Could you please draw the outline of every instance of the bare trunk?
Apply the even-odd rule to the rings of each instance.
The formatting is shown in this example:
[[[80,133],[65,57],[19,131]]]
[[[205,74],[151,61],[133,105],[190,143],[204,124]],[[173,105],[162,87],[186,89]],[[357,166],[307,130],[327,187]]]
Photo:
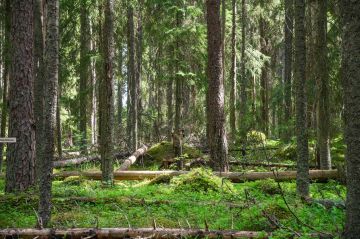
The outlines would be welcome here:
[[[305,0],[295,0],[295,51],[294,74],[294,84],[296,96],[296,125],[297,147],[297,191],[298,195],[305,198],[309,196],[309,162],[308,137],[307,128],[306,105],[307,101],[305,92],[306,74],[305,76],[306,58],[306,53],[305,38],[306,34],[305,29]]]
[[[210,155],[211,167],[215,170],[227,172],[229,168],[227,157],[228,152],[225,125],[224,102],[224,94],[223,63],[222,45],[221,32],[220,9],[220,2],[216,0],[206,0],[207,12],[208,46],[208,67],[207,69],[209,85],[207,103],[208,110],[209,136]]]
[[[90,57],[91,45],[90,32],[90,28],[89,11],[86,0],[81,0],[80,5],[80,30],[81,34],[80,43],[80,69],[79,92],[79,107],[80,105],[79,114],[80,114],[79,121],[79,128],[81,136],[80,145],[82,153],[85,154],[87,153],[87,138],[88,108],[88,91],[90,82],[91,72],[90,63],[91,65]]]
[[[8,89],[9,75],[10,57],[9,53],[10,43],[10,0],[5,0],[4,3],[5,4],[4,9],[5,9],[4,14],[4,34],[3,53],[2,58],[3,56],[3,76],[2,74],[3,82],[2,102],[1,115],[1,120],[0,137],[5,137],[6,131],[7,120],[8,108]],[[0,173],[2,170],[2,164],[4,153],[4,144],[0,143]]]
[[[318,119],[317,130],[317,138],[319,150],[320,158],[320,169],[331,169],[330,142],[330,138],[329,134],[330,122],[329,99],[329,78],[327,64],[327,0],[318,0],[316,6],[317,4],[316,24],[317,30],[315,34],[315,58],[316,56],[315,64],[315,68],[317,84],[318,94],[317,101],[317,115]]]
[[[246,136],[248,128],[248,122],[247,115],[248,111],[247,102],[247,91],[248,81],[246,77],[245,65],[246,63],[245,55],[246,43],[246,24],[247,18],[246,13],[247,15],[246,6],[246,0],[242,0],[241,16],[242,30],[241,37],[242,35],[241,42],[241,52],[240,75],[241,76],[240,83],[240,107],[239,128],[241,140],[244,141],[246,140]],[[255,92],[252,92],[254,97],[255,100]],[[255,101],[252,101],[254,106],[255,106]]]
[[[113,72],[114,50],[114,40],[113,33],[114,35],[113,16],[114,6],[113,0],[106,0],[104,8],[104,17],[105,15],[103,41],[104,77],[101,78],[100,85],[100,93],[99,104],[102,106],[98,108],[101,112],[100,116],[100,151],[101,159],[102,181],[108,185],[112,185],[113,181],[113,173],[114,169],[113,162],[113,134],[114,112],[114,92],[113,88],[114,78]]]
[[[231,49],[231,61],[230,82],[230,125],[231,139],[232,143],[235,143],[236,135],[236,113],[235,115],[236,107],[236,96],[237,80],[236,78],[237,74],[237,70],[236,63],[237,65],[236,52],[236,43],[237,45],[236,29],[237,25],[236,24],[236,15],[237,9],[236,4],[236,0],[232,0],[232,18]]]
[[[10,25],[11,23],[10,36],[11,47],[10,54],[11,58],[10,67],[10,76],[9,101],[10,105],[9,124],[9,137],[13,137],[17,138],[17,144],[9,144],[8,149],[8,153],[6,173],[6,179],[5,192],[11,192],[24,191],[34,185],[35,181],[34,169],[35,151],[35,138],[33,106],[33,80],[34,76],[33,72],[34,66],[33,52],[34,48],[33,23],[33,1],[11,0],[11,10],[10,14],[11,18]]]
[[[359,59],[360,49],[360,1],[344,0],[340,0],[340,6],[343,30],[342,35],[342,80],[344,91],[345,115],[345,140],[347,147],[346,153],[347,173],[347,187],[346,210],[346,217],[344,238],[351,239],[359,238],[360,232],[360,173],[360,146],[359,142],[360,134],[360,126],[359,122],[360,108],[360,63]]]
[[[288,142],[292,136],[291,132],[292,132],[291,122],[292,108],[292,73],[293,51],[293,16],[294,0],[285,0],[285,23],[284,28],[285,40],[284,71],[284,118],[284,122],[287,126],[282,135],[284,140]]]

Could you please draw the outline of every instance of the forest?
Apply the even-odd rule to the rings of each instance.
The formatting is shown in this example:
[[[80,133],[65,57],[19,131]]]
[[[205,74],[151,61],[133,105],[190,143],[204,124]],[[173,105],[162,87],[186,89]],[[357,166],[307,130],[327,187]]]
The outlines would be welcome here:
[[[360,1],[356,0],[0,0],[0,238],[278,238],[360,238]]]

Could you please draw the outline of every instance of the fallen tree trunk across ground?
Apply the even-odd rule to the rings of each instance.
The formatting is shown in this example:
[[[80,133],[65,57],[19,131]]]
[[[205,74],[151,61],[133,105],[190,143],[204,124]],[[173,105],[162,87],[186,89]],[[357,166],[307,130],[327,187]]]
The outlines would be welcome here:
[[[58,160],[53,162],[53,167],[56,168],[60,168],[69,166],[78,165],[83,163],[96,161],[100,161],[100,155],[88,155],[90,156],[85,156],[77,158],[75,158],[64,160]],[[114,158],[119,159],[126,157],[130,154],[126,152],[120,152],[115,154],[114,153]]]
[[[185,229],[160,228],[156,229],[152,228],[140,228],[136,229],[122,228],[105,228],[99,229],[77,228],[70,229],[40,229],[6,229],[0,230],[0,237],[32,238],[36,237],[45,238],[69,238],[73,239],[82,238],[161,238],[165,239],[170,238],[197,237],[202,238],[254,238],[268,238],[269,234],[265,232],[242,231],[226,230],[223,231],[217,230]]]
[[[136,162],[137,158],[143,155],[147,152],[148,148],[146,145],[144,145],[138,149],[129,157],[124,161],[118,170],[127,170],[130,166]]]
[[[296,179],[296,171],[286,171],[274,172],[229,172],[225,173],[215,172],[216,175],[226,178],[233,182],[255,181],[265,179],[273,179],[277,181],[284,181]],[[156,177],[162,175],[178,176],[184,174],[186,174],[190,171],[179,171],[166,170],[162,171],[118,171],[114,172],[114,180],[138,180],[151,179]],[[330,179],[338,179],[339,175],[337,170],[309,170],[310,180],[326,181]],[[54,176],[56,178],[65,178],[71,176],[80,176],[96,180],[101,180],[101,171],[90,172],[68,171],[63,172],[55,173]]]

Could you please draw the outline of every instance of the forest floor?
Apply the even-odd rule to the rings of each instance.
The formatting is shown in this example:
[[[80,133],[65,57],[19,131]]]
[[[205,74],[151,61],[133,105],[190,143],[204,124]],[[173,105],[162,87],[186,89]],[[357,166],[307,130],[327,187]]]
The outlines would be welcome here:
[[[50,226],[56,228],[89,227],[153,227],[155,221],[157,227],[180,228],[204,228],[206,223],[210,229],[227,229],[261,231],[275,231],[274,238],[285,238],[289,235],[293,235],[295,231],[299,233],[306,233],[320,231],[328,232],[335,235],[342,231],[344,219],[344,209],[336,207],[327,208],[320,204],[308,204],[297,199],[294,182],[281,182],[282,193],[275,181],[267,180],[237,184],[231,184],[231,191],[223,190],[210,190],[206,191],[192,187],[178,187],[176,183],[151,185],[150,181],[116,182],[115,186],[110,188],[103,187],[100,181],[82,180],[53,181],[53,214]],[[20,196],[0,194],[0,228],[30,228],[35,226],[37,221],[36,213],[38,202],[37,192],[24,194]],[[326,183],[312,183],[311,188],[311,196],[315,199],[327,198],[336,201],[342,201],[345,196],[345,187],[333,181]],[[286,206],[283,195],[290,208],[303,223],[299,222],[292,214]],[[0,191],[3,192],[4,186],[4,181],[0,181]],[[315,228],[309,228],[306,224],[310,225]]]
[[[173,228],[207,228],[217,230],[223,230],[227,229],[272,232],[272,238],[289,238],[295,235],[305,238],[312,233],[327,232],[338,238],[343,229],[345,209],[344,204],[346,192],[345,186],[336,181],[329,181],[325,183],[312,183],[310,187],[312,202],[305,202],[296,197],[296,186],[295,181],[291,181],[278,183],[271,179],[261,181],[249,182],[235,184],[212,175],[210,171],[203,169],[194,169],[193,173],[172,178],[163,177],[151,180],[139,181],[115,181],[114,187],[105,187],[98,181],[89,180],[79,177],[69,177],[62,181],[53,181],[53,212],[51,222],[52,228],[97,227],[101,228],[110,227],[130,227],[135,228],[146,227]],[[38,193],[34,190],[20,195],[4,194],[4,180],[0,178],[0,228],[33,228],[37,223]],[[279,146],[277,142],[271,142],[265,146],[279,148],[269,154],[258,150],[250,151],[247,158],[251,161],[295,163],[292,159],[296,158],[294,144]],[[97,161],[54,171],[71,170],[86,171],[101,170]],[[336,161],[343,161],[343,139],[333,142],[332,153]],[[253,167],[233,166],[230,171],[269,171],[267,167]],[[154,162],[144,167],[148,170],[159,170],[160,161],[155,158]],[[325,199],[331,201],[331,205],[321,204],[316,201]],[[143,169],[144,165],[133,165],[132,170]],[[155,149],[155,153],[150,151],[160,159],[164,157]],[[232,158],[239,158],[240,152],[234,152]],[[189,153],[204,158],[196,152],[189,151]],[[277,170],[294,170],[281,168]],[[167,147],[172,147],[167,144],[161,143]],[[119,161],[115,167],[119,166]]]

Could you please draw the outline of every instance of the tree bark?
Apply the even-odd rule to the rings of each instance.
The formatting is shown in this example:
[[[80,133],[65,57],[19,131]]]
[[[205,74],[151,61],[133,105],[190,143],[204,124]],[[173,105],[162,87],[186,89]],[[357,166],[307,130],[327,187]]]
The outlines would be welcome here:
[[[129,123],[128,121],[130,135],[128,135],[130,146],[129,144],[131,150],[136,150],[138,142],[138,123],[137,110],[138,106],[137,95],[137,84],[135,68],[135,49],[134,16],[134,11],[132,6],[128,6],[128,65],[128,82],[129,92],[128,96],[130,105],[129,106]]]
[[[230,132],[231,132],[230,136],[232,143],[235,143],[236,135],[236,98],[237,78],[236,80],[237,72],[237,68],[236,63],[237,65],[236,52],[236,46],[237,42],[236,31],[237,24],[236,23],[236,13],[237,11],[236,0],[232,0],[232,23],[231,44],[231,61],[230,82],[230,97],[229,101],[230,105]]]
[[[208,84],[209,84],[207,101],[208,112],[209,134],[210,158],[212,169],[220,171],[228,171],[229,167],[227,159],[228,149],[225,126],[224,101],[224,94],[223,63],[221,31],[220,10],[220,2],[216,0],[206,0],[207,14],[208,58],[208,67],[207,71],[208,75]]]
[[[327,0],[316,0],[316,16],[315,23],[316,27],[315,36],[315,63],[314,65],[316,77],[318,94],[317,101],[317,138],[319,150],[320,160],[320,169],[331,169],[330,140],[329,132],[330,124],[329,97],[329,81],[327,53]]]
[[[4,10],[5,8],[4,15],[4,34],[3,53],[2,58],[3,56],[3,76],[2,74],[3,82],[2,102],[1,113],[1,120],[0,137],[5,137],[7,121],[8,107],[8,87],[9,77],[10,55],[9,56],[10,41],[10,0],[4,0]],[[0,143],[0,173],[2,170],[2,165],[4,153],[4,144]]]
[[[40,164],[39,183],[40,194],[39,201],[39,217],[41,218],[42,226],[46,227],[50,221],[51,213],[51,199],[52,177],[52,173],[55,145],[56,114],[58,90],[59,55],[59,0],[47,0],[46,36],[45,55],[44,61],[46,66],[45,70],[44,87],[44,117],[43,140],[41,146],[41,150],[42,154],[39,160]]]
[[[261,84],[260,90],[261,104],[261,123],[263,132],[267,137],[269,134],[269,100],[270,68],[270,64],[269,60],[265,60],[264,64],[261,71],[261,80],[260,78]],[[265,19],[261,16],[259,23],[260,42],[261,48],[261,53],[266,56],[270,56],[271,49],[271,45],[267,30],[268,28],[268,24]]]
[[[11,58],[10,69],[10,81],[9,97],[10,101],[9,128],[9,137],[13,137],[17,138],[17,144],[8,144],[8,154],[7,163],[5,192],[11,192],[24,191],[35,184],[34,169],[35,147],[35,138],[33,106],[33,77],[34,61],[33,57],[34,43],[33,29],[34,25],[33,20],[33,9],[34,5],[32,0],[23,1],[21,0],[11,0],[11,22],[10,36],[11,47],[10,54]]]
[[[101,78],[100,85],[100,98],[99,98],[101,107],[98,109],[101,111],[100,126],[100,149],[101,161],[102,179],[104,183],[111,185],[113,182],[113,134],[114,112],[114,92],[113,87],[114,79],[113,72],[114,50],[114,36],[113,38],[114,31],[113,20],[114,4],[113,0],[106,0],[104,10],[105,21],[104,22],[103,48],[104,70],[104,77]]]
[[[240,110],[239,125],[240,137],[242,141],[245,141],[248,128],[248,122],[247,115],[248,111],[247,102],[247,95],[248,81],[246,77],[245,65],[246,63],[245,55],[246,43],[246,23],[247,19],[246,0],[242,0],[241,17],[242,30],[241,37],[242,35],[241,44],[241,53],[240,74],[241,78],[240,83]],[[254,107],[255,105],[255,101],[253,101],[254,103]],[[254,98],[255,100],[255,95]]]
[[[136,148],[138,147],[138,138],[139,138],[142,131],[138,132],[141,127],[141,112],[142,108],[141,91],[142,66],[143,44],[143,28],[142,17],[143,1],[145,0],[138,0],[138,19],[137,33],[137,37],[136,64],[136,82],[135,80],[136,86],[135,84],[136,100],[137,107],[136,109],[135,116],[133,116],[137,118],[137,124],[136,128],[137,132],[132,136],[136,137],[135,149]]]
[[[293,28],[294,0],[285,0],[285,18],[284,33],[285,37],[284,70],[284,123],[287,125],[285,129],[282,134],[284,141],[289,142],[291,138],[292,126],[291,128],[292,103],[292,74],[293,52]]]
[[[360,63],[359,59],[360,51],[360,1],[340,0],[341,19],[343,28],[342,37],[342,80],[344,92],[345,114],[345,140],[347,147],[346,153],[347,171],[347,188],[346,211],[346,220],[344,237],[348,239],[354,239],[359,237],[360,233],[360,174],[360,146],[359,142],[360,134],[360,126],[359,122],[360,108]]]
[[[87,153],[87,133],[88,113],[87,115],[88,107],[88,91],[90,82],[91,72],[90,64],[91,64],[90,58],[91,44],[90,27],[89,12],[88,5],[86,0],[81,0],[80,5],[80,33],[81,31],[80,40],[80,67],[79,90],[79,130],[81,135],[80,146],[82,153],[85,154]]]
[[[35,162],[35,166],[40,164],[39,160],[42,154],[41,147],[43,139],[41,136],[43,134],[44,116],[44,77],[45,77],[44,73],[45,69],[44,62],[45,38],[45,32],[44,34],[46,16],[44,14],[44,4],[43,0],[35,0],[34,3],[34,53],[34,74],[35,78],[34,85],[34,106],[35,126],[36,124],[35,132],[36,130],[35,137],[36,140],[35,145],[36,153]],[[39,167],[35,167],[35,175],[37,178]]]
[[[307,128],[306,105],[306,97],[305,90],[306,76],[305,72],[306,62],[306,53],[305,38],[306,34],[305,29],[305,0],[295,0],[295,52],[294,75],[294,83],[296,98],[296,126],[297,148],[297,192],[300,197],[309,197],[309,162],[308,137]]]

